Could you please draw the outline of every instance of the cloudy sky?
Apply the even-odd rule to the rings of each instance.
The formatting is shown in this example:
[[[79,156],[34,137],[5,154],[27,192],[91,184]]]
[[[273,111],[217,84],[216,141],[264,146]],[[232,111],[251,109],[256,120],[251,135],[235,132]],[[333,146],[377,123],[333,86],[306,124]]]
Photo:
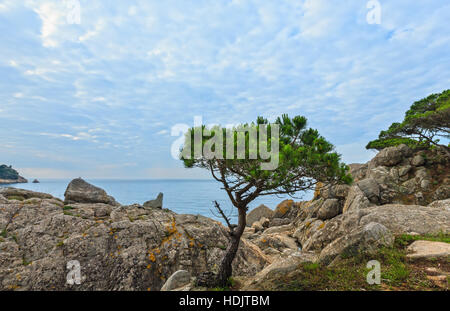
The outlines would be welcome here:
[[[307,116],[310,125],[332,142],[347,163],[368,161],[375,153],[364,149],[364,145],[392,122],[400,119],[412,102],[435,92],[450,88],[450,4],[448,0],[381,0],[381,24],[368,24],[367,0],[263,0],[187,0],[99,1],[75,0],[31,1],[1,0],[0,8],[0,163],[11,164],[28,178],[69,178],[81,176],[88,178],[180,178],[207,176],[185,170],[170,154],[171,145],[178,137],[171,137],[171,127],[178,123],[193,125],[193,116],[202,116],[205,123],[224,124],[253,121],[259,114],[272,119],[283,113]]]

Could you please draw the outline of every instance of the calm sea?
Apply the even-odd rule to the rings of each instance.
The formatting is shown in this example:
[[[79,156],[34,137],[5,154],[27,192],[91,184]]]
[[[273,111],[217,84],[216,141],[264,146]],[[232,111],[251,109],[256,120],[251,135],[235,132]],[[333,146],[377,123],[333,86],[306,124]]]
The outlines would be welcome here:
[[[126,205],[137,203],[142,204],[146,201],[156,198],[159,192],[164,192],[163,206],[177,213],[184,214],[198,214],[222,221],[212,213],[213,205],[212,201],[217,200],[225,211],[231,211],[236,214],[227,196],[225,191],[221,189],[221,184],[213,180],[103,180],[87,179],[88,182],[104,189],[107,193],[115,198],[121,204]],[[49,180],[42,180],[37,184],[32,183],[9,185],[8,186],[47,193],[64,200],[64,193],[70,180]],[[262,204],[274,209],[282,200],[289,198],[288,196],[265,196],[257,199],[250,204],[249,208],[250,210]],[[312,197],[312,193],[298,193],[295,200],[308,200]],[[235,222],[237,218],[234,214],[232,220]]]

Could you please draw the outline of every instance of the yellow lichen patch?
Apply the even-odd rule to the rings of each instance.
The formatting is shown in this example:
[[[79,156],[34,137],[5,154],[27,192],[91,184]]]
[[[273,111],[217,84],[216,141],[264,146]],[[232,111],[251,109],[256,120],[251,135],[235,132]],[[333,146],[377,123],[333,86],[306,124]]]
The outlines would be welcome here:
[[[150,287],[146,289],[148,290],[146,291],[151,291]]]
[[[87,233],[83,233],[82,236],[85,237],[87,236]]]
[[[268,241],[266,239],[262,239],[262,242],[265,243]]]
[[[173,218],[171,223],[169,224],[171,225],[166,226],[167,232],[168,232],[170,236],[171,235],[177,232],[176,224],[175,222],[175,218]]]
[[[324,228],[325,224],[326,223],[322,223],[318,228],[320,229]]]
[[[176,227],[175,219],[173,218],[171,223],[167,226],[166,225],[167,234],[166,238],[163,239],[161,243],[160,247],[164,246],[165,244],[169,242],[174,238],[175,238],[178,240],[180,240],[182,236],[183,235],[179,232],[178,231]]]
[[[193,247],[195,244],[192,240],[189,244],[190,247]]]
[[[152,253],[151,252],[149,256],[148,256],[151,261],[154,262],[156,261],[156,258],[154,254]]]
[[[307,228],[311,225],[311,223],[309,220],[305,225]]]
[[[7,287],[11,290],[15,290],[20,288],[20,286],[18,285],[10,285]]]
[[[146,268],[149,269],[151,268],[151,264],[148,264]]]

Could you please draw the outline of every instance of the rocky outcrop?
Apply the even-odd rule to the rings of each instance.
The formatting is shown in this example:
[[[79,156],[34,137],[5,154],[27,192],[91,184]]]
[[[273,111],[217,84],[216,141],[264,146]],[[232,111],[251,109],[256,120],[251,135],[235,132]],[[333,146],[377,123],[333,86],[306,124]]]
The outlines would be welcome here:
[[[105,190],[90,184],[81,178],[78,178],[71,181],[68,186],[66,190],[64,195],[66,204],[79,203],[102,203],[117,206],[119,205],[114,198],[108,195]]]
[[[20,176],[18,172],[10,166],[2,164],[1,166],[0,164],[0,184],[11,184],[22,183],[26,183],[28,182],[24,177]]]
[[[263,204],[262,204],[252,210],[247,214],[246,223],[247,226],[250,227],[256,222],[260,220],[263,217],[270,219],[273,216],[274,212],[269,208]]]
[[[302,245],[304,250],[321,252],[328,244],[344,236],[350,235],[362,227],[371,223],[377,223],[382,225],[388,229],[393,235],[406,234],[419,234],[424,235],[429,234],[450,233],[450,206],[444,207],[426,207],[414,205],[400,205],[393,204],[389,205],[376,206],[339,215],[331,220],[314,224],[314,222],[302,222],[297,228],[294,235]]]
[[[143,206],[147,208],[157,208],[161,209],[163,206],[163,193],[159,193],[156,199],[152,200],[150,200],[144,203]]]
[[[32,192],[20,192],[29,199],[22,201],[10,200],[6,203],[0,203],[0,231],[2,235],[0,239],[0,290],[20,289],[25,290],[159,290],[170,276],[178,270],[187,270],[194,277],[206,271],[215,271],[225,251],[229,237],[227,229],[221,224],[206,217],[189,215],[179,215],[167,210],[157,209],[144,209],[139,206],[118,206],[101,203],[73,203],[65,206],[61,201],[38,194],[35,198]],[[233,272],[237,275],[253,275],[262,270],[264,266],[270,263],[270,259],[255,245],[243,239],[233,265]],[[81,266],[81,284],[68,284],[66,279],[71,270],[66,266],[75,260]]]
[[[35,179],[31,182],[34,183],[40,183],[39,180]]]

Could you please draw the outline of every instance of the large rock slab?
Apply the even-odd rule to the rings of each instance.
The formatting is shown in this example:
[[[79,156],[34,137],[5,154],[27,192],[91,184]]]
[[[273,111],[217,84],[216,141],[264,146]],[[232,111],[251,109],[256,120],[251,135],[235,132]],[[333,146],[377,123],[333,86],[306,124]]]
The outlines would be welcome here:
[[[408,255],[407,253],[407,258],[412,259],[418,259],[445,258],[443,259],[450,258],[450,244],[442,242],[430,241],[418,240],[409,245],[407,249]]]
[[[346,258],[358,255],[359,254],[368,254],[375,253],[381,246],[392,246],[394,239],[393,234],[384,226],[378,223],[372,222],[352,232],[337,239],[325,247],[320,254],[319,258],[319,262],[328,265],[333,263],[342,258]]]
[[[450,233],[450,210],[445,208],[433,208],[416,205],[389,204],[381,206],[369,208],[360,213],[359,224],[363,225],[372,222],[377,222],[385,226],[395,234],[409,233],[428,234]],[[351,219],[352,217],[347,218]]]
[[[0,188],[0,195],[1,195],[6,198],[14,197],[18,198],[29,199],[34,198],[47,199],[51,199],[55,198],[52,195],[44,193],[39,192],[35,192],[30,190],[21,189],[17,188],[8,187],[6,188]]]
[[[120,205],[115,201],[115,199],[107,194],[106,191],[87,182],[81,178],[78,178],[71,181],[68,186],[66,190],[64,195],[66,204],[77,203],[102,203],[116,206]]]
[[[33,199],[27,205],[17,201],[10,201],[6,204],[0,203],[0,229],[8,224],[5,237],[0,238],[0,290],[20,289],[25,290],[159,290],[170,276],[178,270],[187,270],[194,277],[205,271],[216,271],[229,241],[229,232],[221,223],[202,216],[182,215],[159,209],[144,209],[137,206],[123,206],[115,207],[104,203],[86,204],[77,203],[64,207],[61,202],[50,199]],[[233,275],[254,275],[272,261],[256,246],[243,238],[233,265]],[[67,265],[69,261],[77,261],[81,268],[81,284],[68,285],[66,279],[69,272]]]

